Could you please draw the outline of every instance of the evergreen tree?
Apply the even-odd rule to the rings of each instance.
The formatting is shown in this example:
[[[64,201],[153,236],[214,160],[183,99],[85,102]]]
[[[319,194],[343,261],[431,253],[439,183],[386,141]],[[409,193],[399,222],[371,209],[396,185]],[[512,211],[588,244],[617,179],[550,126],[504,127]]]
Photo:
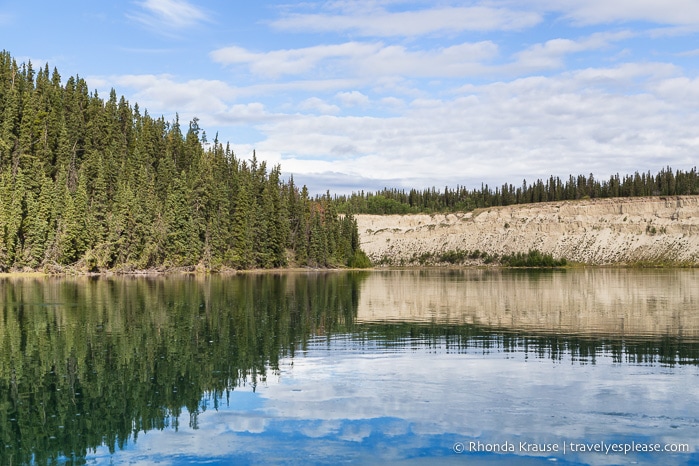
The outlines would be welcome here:
[[[41,181],[40,193],[38,197],[33,197],[28,203],[27,213],[28,223],[26,235],[23,262],[28,266],[34,268],[38,267],[43,263],[50,229],[52,225],[51,210],[54,200],[53,184],[49,178],[44,176]]]
[[[217,136],[209,145],[196,117],[190,123],[187,133],[183,136],[178,115],[172,123],[153,118],[112,91],[105,101],[95,92],[90,94],[86,82],[78,76],[68,78],[64,84],[56,68],[51,74],[48,63],[36,72],[31,63],[19,66],[6,51],[0,54],[0,269],[70,265],[84,270],[127,269],[164,266],[220,268],[279,267],[287,265],[287,257],[295,257],[298,263],[325,266],[342,263],[347,255],[345,233],[329,194],[319,202],[310,200],[307,189],[281,181],[281,170],[277,165],[268,174],[265,162],[259,162],[254,152],[250,163],[236,159],[228,144],[224,149]]]
[[[165,212],[165,219],[167,235],[167,239],[165,247],[166,255],[165,265],[181,266],[190,265],[196,260],[196,249],[192,243],[191,240],[194,235],[195,229],[192,222],[191,211],[188,200],[190,196],[185,173],[183,172],[180,177],[175,178],[173,184],[173,188],[168,195]]]
[[[251,191],[251,186],[252,182],[250,173],[244,161],[239,174],[239,180],[237,188],[237,193],[232,216],[232,239],[233,243],[231,260],[234,267],[241,268],[248,268],[253,265],[254,217],[254,201]]]

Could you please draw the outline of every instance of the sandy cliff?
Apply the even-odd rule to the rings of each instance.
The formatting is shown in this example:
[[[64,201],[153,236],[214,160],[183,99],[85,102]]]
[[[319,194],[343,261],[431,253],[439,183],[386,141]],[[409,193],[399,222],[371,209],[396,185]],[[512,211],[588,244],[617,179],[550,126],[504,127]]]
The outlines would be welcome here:
[[[395,265],[413,265],[421,255],[438,254],[447,251],[479,251],[500,255],[526,251],[533,249],[572,261],[590,264],[611,264],[634,263],[641,261],[658,262],[673,262],[699,264],[699,196],[673,196],[669,197],[621,198],[555,202],[481,209],[470,213],[401,215],[356,215],[362,247],[372,261]]]

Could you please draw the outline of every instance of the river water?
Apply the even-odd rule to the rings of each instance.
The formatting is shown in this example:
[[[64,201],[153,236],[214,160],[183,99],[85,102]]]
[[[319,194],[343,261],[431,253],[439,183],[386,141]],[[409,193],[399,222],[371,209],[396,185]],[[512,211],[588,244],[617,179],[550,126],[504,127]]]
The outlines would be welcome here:
[[[364,464],[699,464],[699,271],[690,269],[453,270],[449,269],[356,272],[278,273],[231,276],[176,276],[140,278],[0,278],[0,464]]]

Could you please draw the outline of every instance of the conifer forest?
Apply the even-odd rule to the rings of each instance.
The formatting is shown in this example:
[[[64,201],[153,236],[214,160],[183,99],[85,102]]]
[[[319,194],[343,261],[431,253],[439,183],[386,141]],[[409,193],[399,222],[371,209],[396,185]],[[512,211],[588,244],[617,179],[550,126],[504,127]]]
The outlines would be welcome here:
[[[293,266],[327,267],[367,265],[368,260],[360,250],[356,223],[352,215],[339,215],[329,194],[310,198],[307,188],[294,185],[293,177],[284,180],[279,166],[269,167],[254,156],[249,160],[241,160],[215,137],[211,143],[195,117],[188,125],[153,117],[112,90],[106,99],[89,90],[86,81],[78,76],[62,79],[57,69],[50,70],[48,64],[35,70],[30,62],[19,65],[7,51],[0,53],[0,271],[17,270],[61,271],[67,268],[85,272],[184,268],[204,270],[266,268]]]
[[[699,195],[699,173],[696,167],[689,170],[679,170],[673,171],[671,167],[665,167],[655,174],[648,172],[621,176],[617,173],[606,180],[596,179],[593,174],[575,176],[571,175],[565,180],[552,176],[529,183],[525,179],[519,187],[508,183],[493,188],[483,183],[480,188],[470,189],[464,186],[445,187],[443,191],[434,187],[421,190],[413,188],[408,190],[404,189],[388,188],[374,192],[359,191],[350,195],[334,196],[339,212],[352,212],[356,214],[402,214],[471,211],[478,208],[547,202],[602,198],[691,195]]]
[[[82,272],[187,269],[204,270],[299,267],[366,267],[371,265],[361,249],[355,214],[398,214],[467,211],[485,207],[592,198],[699,194],[699,173],[696,168],[686,171],[663,168],[656,174],[613,175],[607,180],[596,179],[593,174],[572,176],[565,180],[553,176],[517,186],[506,183],[493,189],[484,183],[480,188],[408,189],[385,188],[379,191],[337,195],[310,196],[307,187],[295,185],[293,178],[283,179],[280,166],[269,167],[254,156],[242,161],[216,137],[210,142],[196,117],[184,126],[177,116],[174,121],[153,117],[112,90],[106,100],[88,89],[86,81],[78,76],[65,79],[47,64],[35,71],[31,62],[18,64],[8,51],[0,52],[0,270],[78,271]]]

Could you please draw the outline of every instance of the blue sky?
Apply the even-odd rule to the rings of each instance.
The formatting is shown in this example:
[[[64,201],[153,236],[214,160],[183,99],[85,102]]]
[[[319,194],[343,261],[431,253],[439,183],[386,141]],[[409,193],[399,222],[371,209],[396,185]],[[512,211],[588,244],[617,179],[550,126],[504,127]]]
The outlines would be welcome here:
[[[668,165],[680,170],[695,167],[699,142],[699,2],[692,0],[504,0],[462,1],[342,0],[297,2],[269,1],[246,2],[173,0],[14,2],[0,0],[0,45],[19,60],[58,68],[63,77],[78,74],[104,98],[112,88],[153,115],[185,121],[198,117],[210,140],[218,132],[220,141],[229,141],[238,158],[249,158],[255,148],[258,157],[276,165],[315,192],[347,192],[385,187],[426,187],[498,185],[543,177],[593,173],[597,177],[660,169]]]

